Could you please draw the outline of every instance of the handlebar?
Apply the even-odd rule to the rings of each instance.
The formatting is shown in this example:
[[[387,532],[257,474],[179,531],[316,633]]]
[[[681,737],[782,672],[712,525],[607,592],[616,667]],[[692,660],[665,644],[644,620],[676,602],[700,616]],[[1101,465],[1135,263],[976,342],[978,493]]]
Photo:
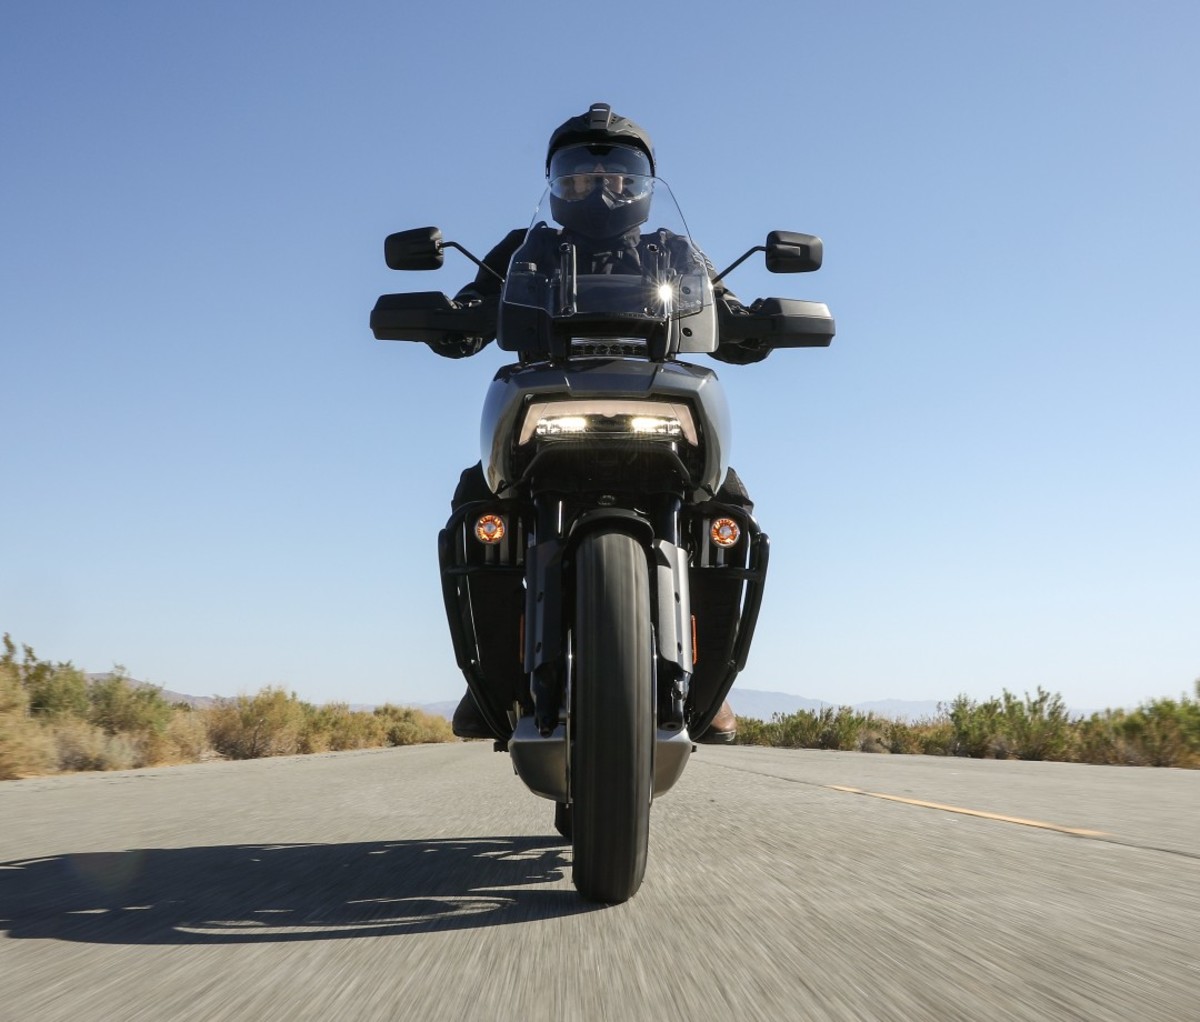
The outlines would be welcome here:
[[[442,292],[415,292],[380,296],[371,314],[370,325],[376,339],[408,341],[438,345],[450,345],[466,341],[489,342],[496,336],[499,305],[498,299],[485,299],[463,304],[453,301]],[[835,334],[835,325],[826,303],[784,298],[760,298],[748,307],[723,296],[716,301],[720,344],[741,345],[751,341],[761,350],[828,346]]]

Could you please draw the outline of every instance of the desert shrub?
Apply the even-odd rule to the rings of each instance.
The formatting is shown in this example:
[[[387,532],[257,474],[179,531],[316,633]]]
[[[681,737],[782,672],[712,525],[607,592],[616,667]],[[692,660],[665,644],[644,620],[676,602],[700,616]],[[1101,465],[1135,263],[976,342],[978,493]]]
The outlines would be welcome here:
[[[15,664],[6,661],[0,663],[0,781],[51,772],[57,766],[57,757],[52,740],[45,730],[29,713],[29,699]]]
[[[735,744],[758,746],[772,746],[770,726],[755,718],[736,716],[737,726]]]
[[[1074,757],[1077,761],[1101,765],[1118,765],[1131,763],[1123,734],[1125,715],[1124,710],[1107,710],[1093,715],[1089,718],[1075,722],[1073,729],[1075,738]]]
[[[788,748],[839,749],[848,751],[862,749],[864,741],[881,735],[883,722],[871,715],[862,715],[848,707],[824,707],[818,711],[800,710],[790,714],[775,713],[767,724],[750,718],[738,718],[737,744],[770,746]]]
[[[982,703],[978,703],[961,693],[948,707],[939,706],[947,716],[952,728],[951,754],[975,758],[1005,758],[1007,754],[1007,745],[1003,737],[1001,701],[996,699],[990,699]]]
[[[920,744],[920,736],[916,728],[906,721],[900,720],[883,721],[879,730],[880,741],[890,752],[898,754],[917,754],[921,751]]]
[[[166,700],[157,686],[132,684],[122,668],[118,667],[109,675],[93,682],[88,691],[89,707],[87,722],[107,735],[122,740],[117,744],[121,751],[111,753],[114,760],[122,758],[126,749],[131,751],[131,766],[136,767],[179,761],[179,751],[167,734],[167,728],[176,711]]]
[[[927,755],[949,756],[953,754],[955,735],[953,724],[945,715],[940,717],[925,719],[916,724],[920,742],[920,753]]]
[[[1127,754],[1131,754],[1137,764],[1164,767],[1187,767],[1200,765],[1200,737],[1193,729],[1191,708],[1186,698],[1178,702],[1170,699],[1158,699],[1142,705],[1123,719],[1122,728]]]
[[[891,753],[914,755],[918,754],[947,755],[953,732],[948,720],[928,718],[912,722],[905,720],[885,720],[877,722],[881,741]]]
[[[208,727],[204,715],[185,703],[176,705],[162,735],[164,745],[162,757],[156,762],[175,763],[197,762],[209,758],[213,751],[208,736]]]
[[[455,741],[450,722],[439,716],[432,715],[412,708],[385,704],[374,709],[374,715],[382,726],[385,743],[390,746],[401,746],[426,743],[434,743]]]
[[[214,706],[205,712],[208,719],[208,737],[213,748],[223,756],[235,759],[294,754],[300,751],[306,724],[306,715],[303,705],[297,697],[280,688],[269,686],[252,696],[242,694],[234,698],[219,699]]]
[[[52,735],[46,729],[31,718],[0,713],[0,780],[5,780],[36,776],[54,772],[58,767],[58,757]]]
[[[1197,699],[1182,696],[1179,700],[1165,699],[1151,700],[1132,711],[1108,710],[1076,723],[1074,758],[1087,763],[1151,766],[1200,767],[1200,682],[1196,682]]]
[[[68,718],[87,719],[89,707],[89,688],[86,675],[69,664],[54,665],[40,663],[26,678],[26,687],[30,700],[30,710],[33,715],[58,719]]]
[[[208,724],[208,738],[213,748],[222,755],[232,758],[251,758],[259,756],[346,750],[454,740],[449,722],[414,709],[385,705],[371,712],[351,710],[346,703],[331,703],[319,707],[303,702],[280,689],[268,688],[255,695],[221,700],[213,707],[203,712]]]
[[[130,736],[119,734],[110,734],[101,728],[82,720],[68,719],[54,722],[48,728],[54,740],[58,769],[65,771],[95,771],[128,769],[142,764],[142,754],[136,743]]]
[[[848,707],[843,706],[838,708],[824,707],[817,716],[819,728],[818,737],[818,747],[824,749],[847,751],[856,751],[862,748],[867,735],[875,730],[876,719],[870,714],[865,716]]]
[[[1073,735],[1069,716],[1061,696],[1047,692],[1039,686],[1035,698],[1026,693],[1023,702],[1005,688],[1002,694],[1002,708],[999,722],[1002,735],[1011,754],[1022,760],[1061,760],[1066,758],[1073,743]]]
[[[26,695],[27,712],[36,717],[47,718],[73,717],[86,718],[88,709],[88,683],[85,674],[68,663],[57,664],[40,660],[30,646],[22,645],[22,659],[18,661],[16,655],[16,645],[6,632],[3,638],[3,652],[0,656],[0,664],[14,676]]]
[[[318,754],[330,751],[332,739],[331,722],[328,717],[321,714],[319,708],[312,704],[301,702],[303,713],[303,727],[300,734],[298,751],[302,754]]]
[[[787,748],[820,748],[821,722],[816,714],[803,710],[790,714],[774,714],[771,720],[773,739],[772,744]]]
[[[7,663],[0,663],[0,715],[9,716],[29,717],[29,702],[28,695],[23,685],[18,671],[15,666]]]
[[[122,669],[118,668],[112,674],[93,683],[88,694],[90,706],[87,717],[89,722],[110,734],[127,733],[143,735],[163,732],[174,711],[171,705],[163,697],[159,688],[154,686],[132,685]]]
[[[347,703],[331,703],[318,707],[306,707],[308,714],[305,736],[306,751],[339,751],[381,747],[387,744],[387,728],[384,720],[372,713],[364,711],[352,711]]]

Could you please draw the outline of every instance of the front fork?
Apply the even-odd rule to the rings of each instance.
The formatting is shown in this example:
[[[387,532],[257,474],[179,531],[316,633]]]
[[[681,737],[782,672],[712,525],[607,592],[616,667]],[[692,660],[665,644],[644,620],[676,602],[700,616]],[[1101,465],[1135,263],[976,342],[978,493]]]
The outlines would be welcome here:
[[[566,622],[570,620],[574,591],[571,568],[572,553],[581,536],[596,528],[614,528],[631,533],[648,553],[655,648],[658,728],[673,732],[683,730],[693,660],[692,633],[687,551],[679,545],[679,500],[669,496],[652,516],[616,507],[599,507],[584,512],[565,523],[563,502],[540,496],[535,502],[538,541],[526,549],[525,666],[529,674],[535,726],[540,736],[549,737],[560,722],[566,698]]]

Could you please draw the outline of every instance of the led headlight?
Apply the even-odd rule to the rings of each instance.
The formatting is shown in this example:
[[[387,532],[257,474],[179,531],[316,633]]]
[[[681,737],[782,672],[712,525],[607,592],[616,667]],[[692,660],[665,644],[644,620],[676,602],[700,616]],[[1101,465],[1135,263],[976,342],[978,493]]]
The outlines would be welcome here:
[[[674,438],[680,438],[683,434],[682,426],[678,419],[662,416],[653,416],[642,415],[629,418],[629,426],[632,432],[639,435],[654,436],[664,436]]]
[[[577,415],[547,415],[538,419],[535,426],[535,434],[540,437],[581,434],[588,431],[588,420],[585,416]]]
[[[533,402],[528,407],[517,442],[521,446],[535,439],[577,439],[592,436],[639,439],[683,440],[695,447],[699,441],[691,409],[685,404],[651,400],[580,399]]]

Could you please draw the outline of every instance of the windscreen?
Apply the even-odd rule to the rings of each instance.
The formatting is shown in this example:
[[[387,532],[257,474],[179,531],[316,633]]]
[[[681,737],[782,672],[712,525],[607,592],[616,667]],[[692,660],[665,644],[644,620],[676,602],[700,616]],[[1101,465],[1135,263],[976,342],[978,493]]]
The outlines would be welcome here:
[[[708,262],[691,240],[672,193],[662,180],[604,164],[601,154],[580,151],[577,163],[556,162],[556,168],[572,171],[550,179],[525,240],[511,260],[502,299],[507,304],[537,308],[557,320],[574,317],[590,320],[661,322],[694,314],[712,302]]]

